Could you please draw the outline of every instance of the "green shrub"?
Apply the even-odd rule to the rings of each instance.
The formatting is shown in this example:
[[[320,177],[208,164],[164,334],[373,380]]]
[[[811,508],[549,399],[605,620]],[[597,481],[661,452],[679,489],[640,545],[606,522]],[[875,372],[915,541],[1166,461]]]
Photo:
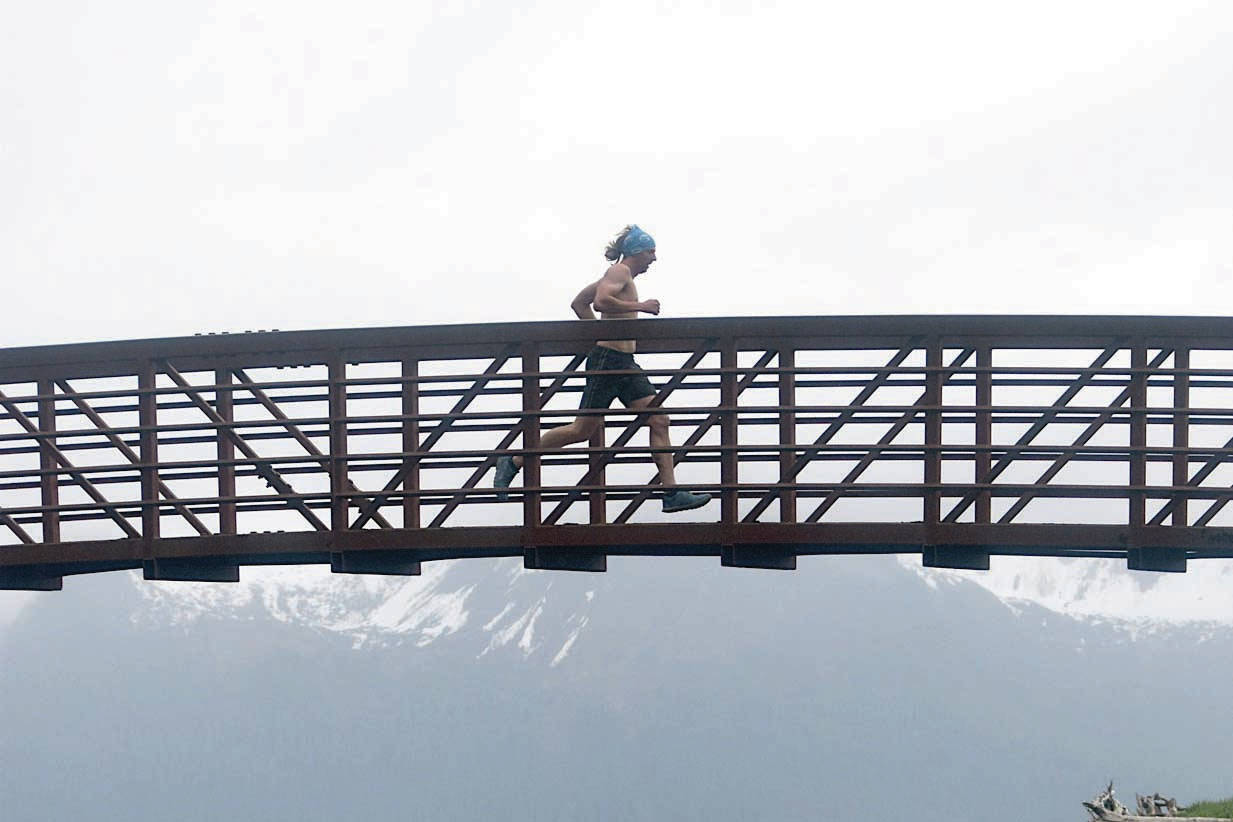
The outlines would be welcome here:
[[[1194,817],[1233,818],[1233,796],[1222,800],[1197,802],[1181,810],[1181,816]]]

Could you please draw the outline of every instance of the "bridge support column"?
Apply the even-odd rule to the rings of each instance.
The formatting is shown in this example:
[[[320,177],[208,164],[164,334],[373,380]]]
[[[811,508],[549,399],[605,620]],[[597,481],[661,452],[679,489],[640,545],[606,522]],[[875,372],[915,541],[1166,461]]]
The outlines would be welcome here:
[[[142,503],[142,536],[148,551],[152,543],[160,537],[160,520],[158,474],[158,447],[156,377],[155,365],[153,361],[144,362],[138,377],[139,398],[138,403],[140,433],[139,444],[142,466],[140,470],[140,483]]]
[[[721,418],[721,444],[725,449],[720,456],[720,479],[722,487],[720,494],[720,518],[722,523],[735,524],[739,519],[737,490],[739,457],[738,453],[739,419],[736,407],[738,402],[736,369],[738,362],[735,340],[728,339],[722,346],[720,356],[722,373],[720,379],[720,406],[726,409]]]
[[[794,450],[796,443],[796,415],[794,410],[779,410],[779,442],[782,449],[779,454],[779,481],[783,487],[780,492],[780,522],[793,523],[797,521],[797,495],[792,483],[794,477],[793,468],[797,456]],[[780,372],[778,378],[780,409],[794,409],[796,402],[795,377],[795,349],[789,344],[780,344],[778,365]]]
[[[924,567],[946,568],[970,570],[990,570],[990,555],[989,551],[979,546],[955,545],[924,545],[922,549],[922,560]]]
[[[331,553],[331,572],[336,573],[415,576],[421,574],[421,564],[415,552],[395,550],[391,551],[348,551]]]
[[[57,425],[55,409],[55,386],[53,381],[49,379],[38,380],[38,414],[40,430],[49,435],[39,442],[41,476],[40,477],[41,499],[44,510],[41,515],[42,523],[42,542],[47,543],[55,543],[61,540],[59,506],[58,476],[55,472],[59,467],[54,455],[55,441],[54,435]]]
[[[1147,433],[1147,349],[1140,343],[1136,343],[1131,349],[1130,406],[1129,453],[1129,484],[1132,489],[1143,489],[1147,483],[1146,459]],[[1131,527],[1142,527],[1146,520],[1146,494],[1141,490],[1132,490],[1128,496],[1128,520]]]
[[[605,491],[601,489],[606,483],[604,454],[593,450],[588,457],[588,467],[593,476],[591,482],[598,487],[588,493],[589,503],[589,516],[591,524],[604,524],[607,519],[607,499]],[[601,416],[600,422],[590,438],[589,447],[593,449],[603,449],[606,440],[605,423]]]
[[[538,344],[527,342],[521,346],[521,365],[525,376],[522,381],[523,447],[527,450],[539,449],[540,444],[540,423],[541,397],[539,373],[540,364]],[[525,453],[523,468],[523,525],[529,527],[539,526],[542,520],[541,491],[541,459],[539,453]]]
[[[1188,348],[1178,347],[1174,353],[1174,395],[1173,402],[1175,409],[1173,424],[1173,444],[1174,448],[1172,482],[1175,487],[1182,488],[1190,483],[1188,450],[1189,446],[1189,415],[1184,409],[1190,408],[1189,386],[1190,352]],[[1175,497],[1171,525],[1183,527],[1189,525],[1188,508],[1188,499],[1184,494]]]
[[[236,483],[235,446],[232,437],[232,429],[228,427],[234,422],[234,403],[233,390],[229,387],[233,381],[230,369],[216,369],[214,376],[217,387],[215,394],[215,410],[221,421],[217,429],[216,440],[216,450],[219,462],[218,473],[218,490],[220,501],[218,506],[219,530],[220,534],[236,534],[238,529],[237,524]]]
[[[721,566],[776,570],[797,570],[797,556],[792,546],[769,544],[743,544],[739,545],[726,545],[721,547]]]
[[[58,591],[63,589],[63,577],[36,567],[0,568],[0,590]]]
[[[592,572],[606,572],[606,554],[589,549],[545,548],[528,546],[524,550],[524,567],[528,569],[545,570],[558,570]]]
[[[1127,565],[1129,570],[1177,573],[1185,573],[1187,569],[1187,559],[1185,549],[1154,547],[1128,548],[1127,555]]]
[[[334,353],[328,360],[328,398],[330,455],[329,470],[331,497],[331,528],[335,531],[343,531],[349,527],[349,510],[352,502],[348,494],[348,462],[346,362],[340,353]]]
[[[212,582],[239,582],[239,566],[226,560],[206,558],[156,558],[143,560],[143,578],[148,581],[189,581]]]
[[[404,456],[403,470],[407,473],[402,486],[405,493],[403,503],[403,527],[408,529],[421,527],[421,509],[419,496],[420,482],[418,454],[420,445],[419,415],[419,359],[404,356],[401,363],[402,387],[401,391],[402,413],[402,448]],[[408,459],[412,455],[417,455],[416,460]]]
[[[926,487],[923,493],[923,519],[928,524],[937,524],[941,518],[941,461],[943,378],[943,350],[939,339],[933,336],[928,342],[926,350],[925,403],[928,409],[924,415],[924,483]]]
[[[975,402],[978,409],[975,415],[975,426],[974,483],[979,484],[987,482],[992,470],[992,407],[993,403],[992,382],[992,349],[988,345],[977,348],[977,370],[975,378]],[[986,488],[978,491],[975,500],[975,522],[980,523],[992,523],[991,491]]]

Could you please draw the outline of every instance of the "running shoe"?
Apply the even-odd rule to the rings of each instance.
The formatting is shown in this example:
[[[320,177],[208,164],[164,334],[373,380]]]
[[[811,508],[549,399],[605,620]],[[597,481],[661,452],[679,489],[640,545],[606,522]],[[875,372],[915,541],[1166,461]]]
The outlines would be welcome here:
[[[502,489],[507,489],[520,469],[513,461],[511,456],[501,456],[497,461],[495,466],[494,487],[498,489],[497,496],[498,500],[504,501],[508,499],[508,494]]]
[[[685,511],[701,507],[711,500],[711,495],[707,493],[696,494],[682,490],[678,490],[664,496],[662,510],[666,513]]]

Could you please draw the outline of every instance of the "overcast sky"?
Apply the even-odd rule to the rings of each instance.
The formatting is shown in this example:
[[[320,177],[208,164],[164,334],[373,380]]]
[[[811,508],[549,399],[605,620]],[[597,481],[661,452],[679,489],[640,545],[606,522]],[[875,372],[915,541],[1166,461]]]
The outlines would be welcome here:
[[[25,5],[0,32],[0,256],[5,284],[3,346],[189,334],[200,331],[309,328],[568,318],[571,295],[603,271],[602,246],[625,222],[638,222],[658,239],[660,262],[640,283],[644,296],[662,299],[664,316],[976,312],[1223,314],[1233,302],[1233,5],[1225,2],[718,2],[497,2],[193,3],[81,1]]]
[[[623,224],[637,221],[658,239],[660,262],[641,282],[643,296],[661,299],[665,316],[978,312],[1225,314],[1233,304],[1233,3],[1042,0],[1033,3],[935,2],[453,2],[243,3],[53,2],[24,4],[0,29],[0,270],[4,291],[0,347],[264,328],[287,329],[568,318],[572,294],[603,271],[602,248]]]

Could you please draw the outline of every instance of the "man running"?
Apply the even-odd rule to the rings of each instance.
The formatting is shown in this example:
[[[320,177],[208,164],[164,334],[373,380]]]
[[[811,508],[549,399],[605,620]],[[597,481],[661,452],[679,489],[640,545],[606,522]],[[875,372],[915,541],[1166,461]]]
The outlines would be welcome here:
[[[651,236],[636,225],[629,225],[606,248],[604,257],[613,263],[598,281],[587,286],[572,300],[571,307],[580,319],[596,320],[593,308],[600,312],[601,319],[632,319],[640,312],[658,315],[661,307],[658,300],[639,301],[634,279],[644,273],[656,259],[655,243]],[[657,392],[643,373],[613,374],[595,373],[587,377],[581,404],[582,409],[607,409],[616,397],[627,407],[635,410],[647,408]],[[705,505],[712,497],[707,493],[696,494],[676,488],[673,454],[667,450],[652,453],[664,491],[662,506],[665,512],[685,511]],[[642,371],[633,358],[636,345],[634,340],[597,341],[587,356],[586,370],[590,372],[619,371]],[[573,423],[543,432],[540,448],[552,449],[587,440],[604,423],[601,415],[578,416]],[[496,463],[494,484],[497,489],[506,489],[523,464],[522,456],[501,456]],[[649,416],[650,443],[653,448],[670,449],[669,420],[663,413]],[[499,490],[499,498],[506,499],[504,492]]]

